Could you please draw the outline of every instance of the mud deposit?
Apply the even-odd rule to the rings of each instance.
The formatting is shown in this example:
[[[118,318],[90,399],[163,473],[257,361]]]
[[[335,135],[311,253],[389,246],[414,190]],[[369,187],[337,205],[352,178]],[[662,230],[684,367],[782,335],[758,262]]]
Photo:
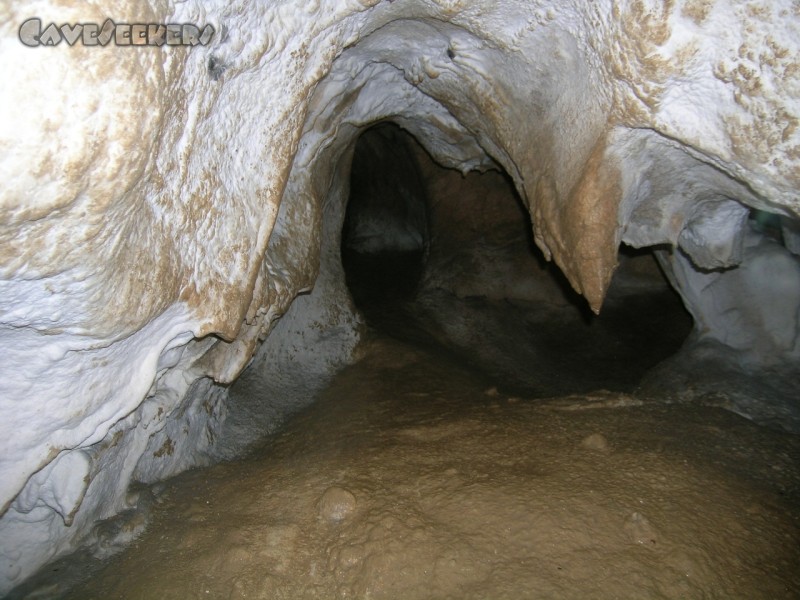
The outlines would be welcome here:
[[[603,392],[535,401],[500,393],[479,376],[433,354],[381,338],[368,344],[361,361],[342,372],[314,406],[295,417],[285,430],[247,460],[188,473],[168,483],[158,497],[150,527],[129,549],[108,561],[65,597],[77,599],[309,598],[798,598],[800,594],[800,536],[798,498],[799,438],[764,428],[720,408],[681,404],[645,404],[625,394]]]

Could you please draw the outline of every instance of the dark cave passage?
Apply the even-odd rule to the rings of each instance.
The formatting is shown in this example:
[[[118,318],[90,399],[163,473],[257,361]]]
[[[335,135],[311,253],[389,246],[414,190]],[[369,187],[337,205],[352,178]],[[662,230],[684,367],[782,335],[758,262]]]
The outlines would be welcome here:
[[[669,287],[650,251],[621,247],[618,269],[601,316],[595,316],[553,263],[547,263],[533,242],[529,216],[507,176],[499,171],[463,175],[437,165],[412,136],[393,124],[383,123],[364,132],[356,144],[351,173],[351,190],[342,233],[341,254],[347,285],[356,306],[373,331],[445,353],[470,366],[506,392],[541,397],[603,389],[632,393],[647,371],[677,351],[691,330],[692,322],[677,293]]]
[[[411,150],[411,138],[396,126],[386,123],[373,126],[360,137],[354,152],[350,181],[350,195],[342,233],[341,251],[347,282],[356,305],[370,320],[381,307],[412,299],[416,293],[422,274],[429,244],[426,192],[416,159]]]

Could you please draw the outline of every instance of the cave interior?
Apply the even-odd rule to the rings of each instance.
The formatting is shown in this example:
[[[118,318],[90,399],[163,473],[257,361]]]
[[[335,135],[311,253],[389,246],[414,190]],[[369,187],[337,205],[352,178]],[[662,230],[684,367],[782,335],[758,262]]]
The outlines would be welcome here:
[[[800,20],[780,3],[746,14],[724,1],[702,10],[687,0],[666,8],[649,3],[544,3],[440,0],[368,0],[302,8],[279,4],[163,3],[158,19],[213,22],[218,37],[206,48],[133,49],[110,71],[117,49],[0,47],[22,85],[2,91],[1,165],[5,174],[0,342],[8,359],[0,385],[3,436],[0,592],[10,598],[462,598],[693,597],[790,598],[800,596],[800,257],[800,206],[797,195],[797,70],[787,71]],[[59,78],[54,96],[25,104],[19,95],[46,85],[31,72]],[[81,12],[44,3],[42,17],[66,22]],[[20,9],[9,10],[3,41],[16,44]],[[71,154],[45,134],[51,126],[76,148]],[[67,89],[83,75],[105,86],[81,85],[66,104]],[[714,60],[738,48],[738,69]],[[761,48],[758,68],[746,69],[749,48]],[[759,85],[780,69],[789,83]]]

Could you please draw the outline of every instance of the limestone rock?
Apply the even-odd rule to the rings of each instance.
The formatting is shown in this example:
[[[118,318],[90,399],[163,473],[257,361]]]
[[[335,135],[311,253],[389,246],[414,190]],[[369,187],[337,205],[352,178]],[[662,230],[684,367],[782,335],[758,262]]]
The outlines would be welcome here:
[[[714,2],[492,0],[391,2],[345,0],[300,3],[231,1],[69,4],[45,1],[0,6],[0,51],[7,85],[0,86],[0,328],[0,385],[0,595],[51,559],[72,550],[96,521],[123,511],[126,488],[135,476],[150,482],[236,450],[217,446],[230,384],[251,361],[267,383],[305,392],[348,358],[358,339],[359,320],[347,298],[338,253],[352,149],[360,132],[378,121],[391,120],[410,132],[439,163],[463,171],[500,167],[507,172],[532,216],[535,240],[598,311],[622,242],[679,245],[702,267],[737,263],[740,222],[749,207],[800,218],[800,76],[795,65],[800,49],[800,18],[792,1]],[[134,22],[211,24],[217,33],[208,47],[27,47],[18,40],[19,25],[34,14],[47,23]],[[780,317],[736,336],[698,296],[697,277],[679,264],[674,269],[694,314],[723,339],[740,344],[755,336],[758,352],[798,352]],[[743,261],[755,261],[736,276],[709,274],[715,280],[752,285],[768,255],[745,242]],[[724,236],[716,228],[717,217],[695,209],[704,202],[733,201]],[[272,401],[265,420],[273,423],[294,406]],[[252,439],[253,424],[242,418],[242,438]],[[797,262],[781,259],[779,269],[795,274]],[[798,306],[790,297],[779,304],[789,312]],[[169,438],[175,450],[158,454]]]
[[[345,520],[355,511],[357,504],[356,498],[353,493],[343,487],[333,486],[327,489],[320,498],[318,505],[320,517],[324,520],[335,523]]]

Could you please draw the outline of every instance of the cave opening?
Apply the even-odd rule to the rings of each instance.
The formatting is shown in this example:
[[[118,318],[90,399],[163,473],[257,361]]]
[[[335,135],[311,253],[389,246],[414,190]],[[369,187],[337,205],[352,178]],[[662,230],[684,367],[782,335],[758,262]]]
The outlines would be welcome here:
[[[0,378],[0,597],[41,569],[45,580],[10,598],[572,598],[800,597],[800,414],[796,386],[800,372],[800,138],[797,81],[798,23],[782,3],[498,2],[457,0],[197,3],[156,3],[141,19],[210,25],[215,39],[196,47],[84,50],[71,42],[37,52],[18,42],[24,25],[38,22],[20,6],[5,11],[2,51],[8,84],[0,90],[3,236],[0,319],[6,376]],[[36,11],[53,23],[87,22],[79,4],[45,1]],[[84,550],[98,562],[94,571],[68,560],[68,552]],[[566,277],[535,248],[533,238],[562,266]]]
[[[355,146],[350,174],[350,190],[342,232],[341,255],[347,284],[356,307],[370,320],[380,319],[379,312],[384,307],[413,298],[419,285],[430,244],[426,194],[423,179],[411,148],[411,139],[397,126],[390,123],[381,123],[370,128],[360,136]]]
[[[367,128],[356,141],[350,172],[350,186],[341,235],[341,257],[346,284],[355,306],[373,332],[442,351],[502,384],[503,391],[542,397],[602,389],[631,393],[649,370],[678,351],[692,329],[692,320],[656,262],[652,249],[620,246],[619,265],[601,315],[595,316],[556,265],[547,261],[534,242],[530,216],[507,173],[500,167],[463,174],[439,165],[411,133],[389,121]]]
[[[555,266],[534,245],[530,217],[509,176],[499,168],[464,173],[438,165],[414,136],[395,124],[384,122],[366,129],[356,141],[349,170],[346,152],[328,193],[319,272],[314,290],[298,298],[279,323],[265,350],[230,391],[229,438],[288,412],[294,413],[251,458],[187,474],[172,482],[147,536],[65,597],[104,597],[117,588],[178,597],[222,590],[274,597],[482,597],[507,588],[515,598],[532,589],[558,597],[591,596],[604,572],[638,575],[603,580],[603,592],[614,597],[701,596],[696,590],[733,590],[729,575],[751,564],[738,558],[756,545],[763,556],[797,555],[780,536],[750,535],[745,545],[728,523],[752,516],[754,486],[764,472],[788,473],[792,455],[765,451],[775,438],[716,406],[693,406],[639,393],[642,376],[679,350],[692,329],[692,320],[654,257],[668,249],[619,248],[619,265],[600,315],[596,317]],[[347,294],[367,328],[359,333],[354,361],[330,379],[313,369],[331,359],[345,327],[298,326],[328,307],[340,318],[351,309]],[[182,566],[178,576],[161,576],[163,548],[173,548]],[[752,448],[753,467],[741,481],[742,448]],[[313,397],[315,402],[299,412],[285,403]],[[776,512],[769,527],[782,532],[786,522]],[[762,571],[757,564],[749,578],[760,587]],[[253,409],[235,415],[242,401]],[[139,564],[154,576],[139,577]]]

